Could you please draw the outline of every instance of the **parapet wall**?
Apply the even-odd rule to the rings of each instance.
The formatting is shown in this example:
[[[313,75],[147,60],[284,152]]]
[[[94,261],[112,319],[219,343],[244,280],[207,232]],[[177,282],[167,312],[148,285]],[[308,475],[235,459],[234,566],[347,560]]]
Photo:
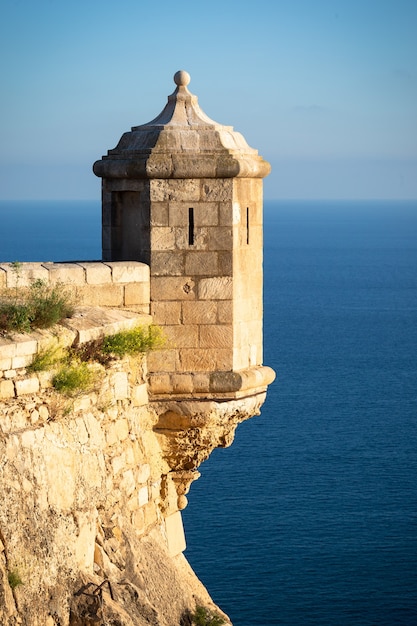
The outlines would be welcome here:
[[[40,279],[51,285],[62,284],[68,292],[75,296],[77,304],[90,306],[111,307],[125,307],[140,313],[150,313],[150,276],[149,265],[134,261],[106,262],[21,263],[17,265],[9,263],[0,264],[0,290],[28,286],[35,280]]]

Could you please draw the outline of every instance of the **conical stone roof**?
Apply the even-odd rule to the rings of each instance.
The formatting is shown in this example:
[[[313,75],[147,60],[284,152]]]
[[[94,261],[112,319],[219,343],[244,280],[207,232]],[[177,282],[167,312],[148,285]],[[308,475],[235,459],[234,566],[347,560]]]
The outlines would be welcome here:
[[[179,70],[173,77],[177,87],[169,97],[166,106],[156,118],[146,124],[132,127],[131,131],[123,134],[117,146],[93,166],[94,173],[101,178],[223,178],[237,177],[263,178],[270,172],[270,165],[258,155],[258,151],[249,146],[241,134],[233,130],[232,126],[224,126],[210,119],[201,109],[198,104],[198,98],[186,88],[190,81],[189,73]]]

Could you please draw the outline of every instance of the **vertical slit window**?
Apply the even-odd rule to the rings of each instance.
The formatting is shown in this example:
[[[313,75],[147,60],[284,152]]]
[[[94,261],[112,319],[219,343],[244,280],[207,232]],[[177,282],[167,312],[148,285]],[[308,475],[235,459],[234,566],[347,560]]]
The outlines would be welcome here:
[[[194,209],[190,207],[189,209],[188,232],[188,241],[189,245],[194,245]]]
[[[250,222],[249,211],[249,207],[247,207],[246,210],[246,242],[248,246],[249,244],[249,238]]]

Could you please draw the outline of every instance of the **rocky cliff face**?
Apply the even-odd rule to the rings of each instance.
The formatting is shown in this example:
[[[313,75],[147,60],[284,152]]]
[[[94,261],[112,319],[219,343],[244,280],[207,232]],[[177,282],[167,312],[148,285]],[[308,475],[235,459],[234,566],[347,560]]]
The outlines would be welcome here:
[[[148,397],[146,358],[125,357],[97,367],[100,373],[95,387],[88,392],[70,397],[63,396],[51,386],[52,372],[27,373],[27,359],[17,360],[24,344],[34,350],[40,342],[39,335],[0,340],[3,366],[0,391],[0,624],[7,626],[77,626],[95,624],[126,626],[157,626],[192,625],[191,616],[198,605],[211,608],[220,613],[182,555],[185,546],[180,511],[187,504],[186,495],[193,480],[199,476],[197,468],[216,446],[229,446],[239,422],[259,412],[265,393],[258,393],[251,397],[221,402],[211,401],[152,402]],[[42,341],[75,341],[70,327],[62,332],[42,333]],[[88,314],[84,311],[83,317],[88,326]],[[88,332],[81,341],[88,341]]]

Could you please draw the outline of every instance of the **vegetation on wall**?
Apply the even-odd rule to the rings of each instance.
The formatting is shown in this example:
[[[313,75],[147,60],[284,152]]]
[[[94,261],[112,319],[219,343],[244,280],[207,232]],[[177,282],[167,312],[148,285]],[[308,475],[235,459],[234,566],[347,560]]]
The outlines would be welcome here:
[[[103,339],[101,350],[104,354],[111,354],[120,357],[127,355],[134,355],[152,350],[161,348],[165,345],[166,341],[161,328],[153,324],[148,326],[139,326],[130,330],[122,331],[113,335],[108,336]]]
[[[41,279],[34,280],[28,288],[19,287],[20,273],[22,264],[18,262],[11,263],[15,277],[15,287],[12,291],[8,290],[0,296],[0,330],[19,332],[25,333],[37,328],[45,329],[50,327],[65,318],[73,316],[74,305],[69,294],[60,283],[52,286]]]
[[[61,393],[71,397],[92,390],[99,382],[102,371],[100,367],[115,359],[121,358],[126,355],[137,356],[146,352],[163,347],[166,341],[162,331],[158,326],[151,325],[138,327],[94,340],[80,346],[67,349],[54,346],[40,350],[34,357],[32,362],[26,369],[31,372],[38,372],[56,369],[56,372],[52,378],[52,386]]]
[[[63,365],[55,375],[52,380],[52,384],[55,389],[67,396],[73,396],[93,390],[100,377],[98,371],[85,362],[72,361]]]

